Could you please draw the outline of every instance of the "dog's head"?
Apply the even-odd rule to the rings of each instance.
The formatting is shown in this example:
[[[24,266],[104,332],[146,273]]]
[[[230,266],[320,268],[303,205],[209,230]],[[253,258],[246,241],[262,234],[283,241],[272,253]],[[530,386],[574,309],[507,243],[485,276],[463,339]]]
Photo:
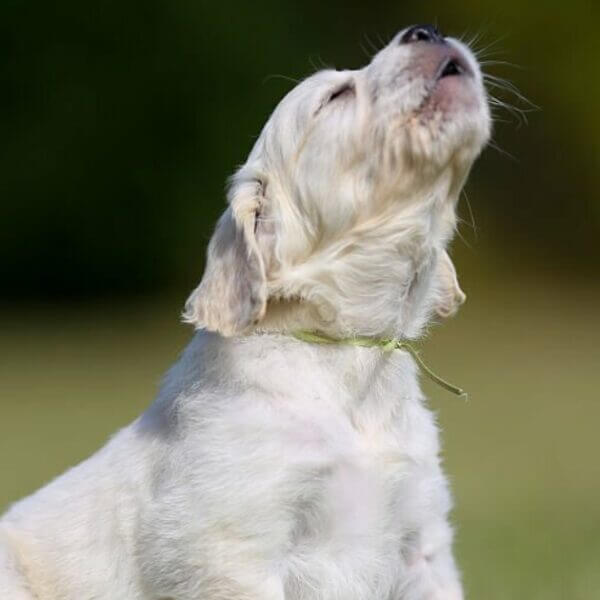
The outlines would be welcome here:
[[[353,71],[328,70],[316,73],[295,87],[277,106],[246,161],[230,181],[229,204],[210,243],[204,277],[186,304],[185,320],[229,336],[258,326],[279,329],[290,327],[316,328],[340,335],[415,335],[433,308],[446,315],[464,298],[444,249],[455,228],[455,205],[469,169],[490,135],[490,116],[479,66],[469,49],[454,39],[442,37],[432,26],[418,26],[402,31],[362,69]]]

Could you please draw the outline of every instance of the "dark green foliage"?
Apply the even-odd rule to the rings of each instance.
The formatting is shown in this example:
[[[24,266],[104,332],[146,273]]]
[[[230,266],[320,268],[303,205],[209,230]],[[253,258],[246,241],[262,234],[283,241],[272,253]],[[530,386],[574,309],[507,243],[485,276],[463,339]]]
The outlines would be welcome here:
[[[357,67],[367,60],[366,55],[407,23],[435,21],[450,34],[482,35],[477,47],[489,45],[490,59],[517,63],[523,70],[495,64],[488,70],[511,80],[542,110],[529,115],[530,126],[517,128],[515,121],[496,124],[496,142],[517,160],[489,149],[476,170],[469,196],[482,233],[480,247],[531,255],[533,261],[582,267],[599,263],[595,242],[600,219],[598,83],[596,63],[600,55],[591,4],[582,0],[533,6],[514,1],[498,3],[398,2],[343,3],[156,1],[35,2],[11,0],[0,7],[1,246],[3,253],[0,269],[4,298],[76,297],[193,286],[203,267],[203,250],[223,203],[224,180],[245,157],[254,138],[278,99],[294,84],[282,77],[301,78],[320,66]],[[504,99],[527,109],[516,98],[501,92]],[[507,111],[499,111],[499,118],[511,118]]]

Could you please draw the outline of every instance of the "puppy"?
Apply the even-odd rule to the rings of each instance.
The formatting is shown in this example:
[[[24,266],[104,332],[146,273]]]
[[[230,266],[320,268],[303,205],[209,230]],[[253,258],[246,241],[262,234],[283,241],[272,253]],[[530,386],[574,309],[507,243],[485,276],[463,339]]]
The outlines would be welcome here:
[[[399,33],[366,67],[355,71],[320,71],[299,84],[277,105],[245,163],[231,180],[228,206],[210,242],[203,279],[186,304],[185,319],[199,330],[176,365],[171,369],[153,406],[93,456],[10,509],[0,522],[0,598],[14,600],[457,600],[462,598],[460,579],[451,553],[450,496],[440,465],[437,427],[420,391],[415,363],[406,351],[377,348],[379,338],[410,340],[419,336],[433,314],[451,315],[464,298],[445,249],[454,232],[456,202],[470,167],[490,136],[490,116],[479,67],[469,49],[430,26],[414,26]],[[340,341],[321,345],[293,337],[300,330]],[[345,341],[372,338],[376,347],[359,347]]]

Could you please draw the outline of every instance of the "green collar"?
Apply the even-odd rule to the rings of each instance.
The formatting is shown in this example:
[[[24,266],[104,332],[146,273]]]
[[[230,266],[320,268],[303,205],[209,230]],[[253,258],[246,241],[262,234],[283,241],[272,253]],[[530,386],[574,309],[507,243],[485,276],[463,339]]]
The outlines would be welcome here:
[[[416,349],[406,342],[395,339],[373,338],[360,336],[338,339],[330,337],[320,333],[304,330],[300,330],[292,332],[292,336],[299,340],[310,343],[336,345],[349,345],[363,347],[375,347],[382,348],[384,352],[391,352],[395,350],[405,350],[411,355],[425,375],[441,387],[454,394],[460,396],[467,396],[466,392],[460,388],[451,384],[435,374],[423,361],[420,357]]]

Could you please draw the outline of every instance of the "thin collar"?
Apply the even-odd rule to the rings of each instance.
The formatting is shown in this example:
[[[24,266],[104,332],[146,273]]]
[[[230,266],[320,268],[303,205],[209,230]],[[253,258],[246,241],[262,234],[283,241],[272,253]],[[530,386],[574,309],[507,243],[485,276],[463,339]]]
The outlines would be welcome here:
[[[317,344],[338,345],[347,345],[361,347],[380,348],[385,352],[391,352],[397,350],[405,350],[412,356],[423,373],[439,386],[456,395],[467,397],[466,391],[448,382],[437,375],[426,365],[420,357],[418,351],[408,343],[395,338],[374,338],[362,336],[358,336],[346,338],[334,338],[317,332],[306,330],[298,330],[291,333],[292,336],[301,341]]]

